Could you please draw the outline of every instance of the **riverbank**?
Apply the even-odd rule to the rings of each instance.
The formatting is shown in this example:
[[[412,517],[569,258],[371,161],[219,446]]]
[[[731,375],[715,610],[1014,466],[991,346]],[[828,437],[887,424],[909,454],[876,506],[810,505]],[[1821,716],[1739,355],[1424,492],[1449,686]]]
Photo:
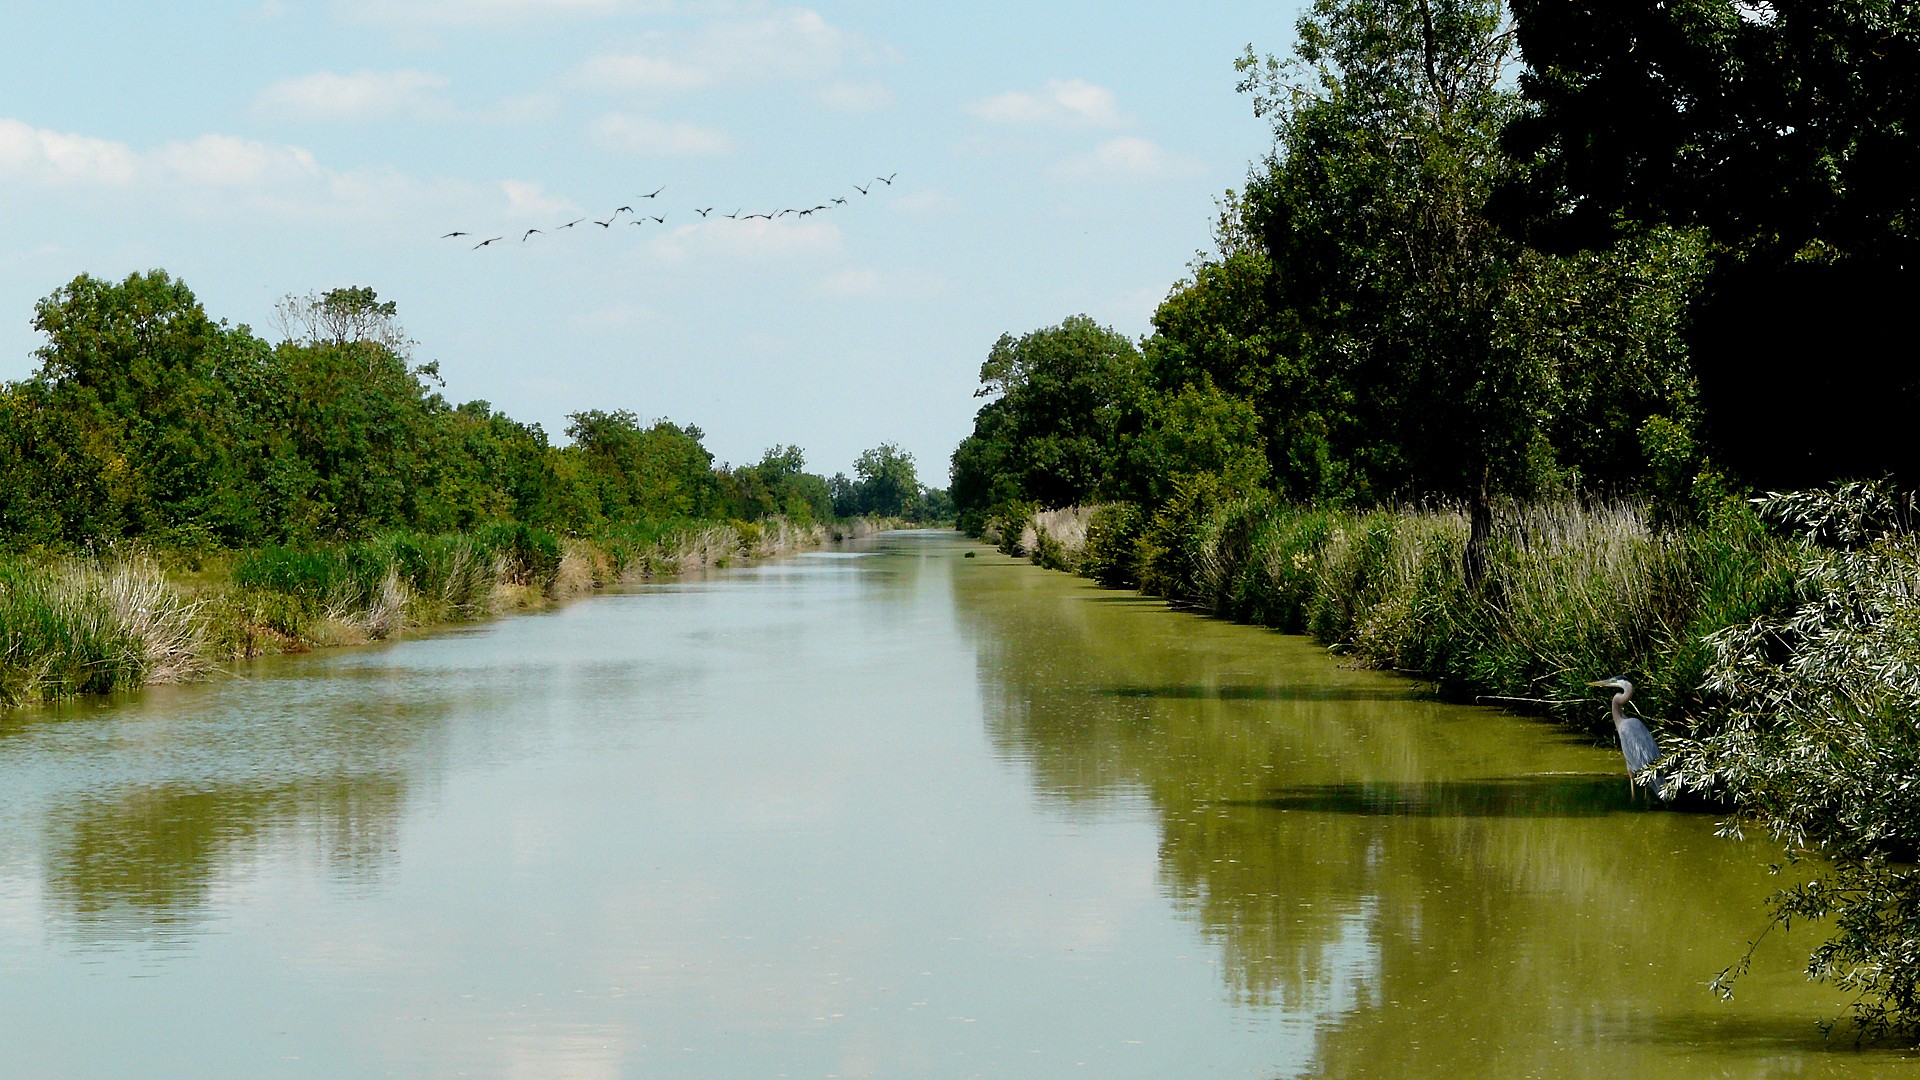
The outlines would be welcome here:
[[[1221,498],[1195,486],[1150,515],[1126,504],[1016,514],[991,521],[986,536],[1006,551],[1113,586],[1130,586],[1215,615],[1306,635],[1364,665],[1430,678],[1450,698],[1521,708],[1611,736],[1600,697],[1587,682],[1624,674],[1639,688],[1635,701],[1666,752],[1657,767],[1679,789],[1724,807],[1723,834],[1764,831],[1809,873],[1768,899],[1773,924],[1818,921],[1832,933],[1811,952],[1806,971],[1855,994],[1854,1017],[1865,1036],[1920,1034],[1920,788],[1920,633],[1920,505],[1880,484],[1855,483],[1722,506],[1699,522],[1663,525],[1637,502],[1509,505],[1496,514],[1480,581],[1470,585],[1466,573],[1467,515],[1447,509],[1326,510],[1284,506],[1267,497]],[[1736,957],[1715,986],[1725,991],[1746,966]]]
[[[399,531],[340,545],[264,548],[238,553],[181,553],[121,545],[91,557],[44,558],[0,557],[0,707],[14,707],[206,677],[228,662],[263,655],[366,643],[398,636],[410,629],[482,619],[562,602],[608,586],[686,574],[739,561],[772,558],[885,529],[887,521],[857,519],[831,527],[772,518],[759,521],[685,521],[629,526],[588,538],[564,538],[522,526],[495,526],[471,533],[432,535]]]
[[[1588,681],[1621,673],[1634,680],[1640,709],[1678,723],[1706,707],[1699,690],[1709,662],[1707,634],[1776,611],[1789,602],[1800,559],[1793,545],[1767,531],[1751,512],[1727,512],[1708,527],[1660,528],[1641,503],[1509,505],[1497,516],[1481,587],[1469,587],[1464,569],[1469,520],[1461,509],[1332,510],[1291,507],[1262,496],[1218,500],[1201,495],[1175,500],[1150,517],[1127,503],[1034,512],[992,521],[984,537],[1007,552],[1116,587],[1131,587],[1215,615],[1310,637],[1360,664],[1425,676],[1455,700],[1496,699],[1592,728],[1606,725]]]

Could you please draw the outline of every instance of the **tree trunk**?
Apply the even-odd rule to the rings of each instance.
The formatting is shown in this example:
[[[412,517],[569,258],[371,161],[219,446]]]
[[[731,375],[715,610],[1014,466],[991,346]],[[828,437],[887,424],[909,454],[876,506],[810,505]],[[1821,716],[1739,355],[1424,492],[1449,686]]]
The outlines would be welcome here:
[[[1471,591],[1480,590],[1487,568],[1486,547],[1491,535],[1492,511],[1486,474],[1484,470],[1481,481],[1470,507],[1470,531],[1463,559],[1463,569],[1466,587]]]

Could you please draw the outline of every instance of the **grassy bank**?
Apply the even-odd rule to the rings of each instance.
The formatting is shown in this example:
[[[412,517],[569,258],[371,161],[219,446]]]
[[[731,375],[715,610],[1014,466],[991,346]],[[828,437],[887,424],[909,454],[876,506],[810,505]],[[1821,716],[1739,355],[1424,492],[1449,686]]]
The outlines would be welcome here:
[[[1690,794],[1714,798],[1724,810],[1723,832],[1765,831],[1783,845],[1788,861],[1812,857],[1806,881],[1771,897],[1773,922],[1823,921],[1831,932],[1810,955],[1807,973],[1855,992],[1854,1018],[1866,1035],[1920,1032],[1920,700],[1920,507],[1877,484],[1852,484],[1728,506],[1701,523],[1662,527],[1637,503],[1509,505],[1497,514],[1482,579],[1470,587],[1465,569],[1469,522],[1462,512],[1426,509],[1351,511],[1289,507],[1265,498],[1226,498],[1192,487],[1149,516],[1127,504],[1036,513],[1023,507],[992,522],[987,536],[1006,551],[1117,586],[1132,586],[1225,617],[1307,634],[1359,662],[1428,676],[1455,697],[1522,706],[1598,731],[1609,727],[1589,679],[1624,673],[1641,689],[1636,698],[1667,753],[1658,766]],[[1745,967],[1738,959],[1715,985],[1724,991]]]
[[[348,544],[263,549],[190,557],[122,547],[94,557],[39,559],[0,556],[0,708],[198,678],[235,659],[386,639],[417,627],[478,619],[576,597],[595,589],[786,554],[828,542],[829,529],[771,518],[756,522],[679,521],[627,526],[587,539],[565,538],[515,524],[444,536],[395,531]],[[834,538],[877,531],[878,523],[855,520],[831,531]]]
[[[1456,698],[1495,697],[1533,703],[1539,710],[1591,724],[1598,718],[1588,680],[1623,673],[1642,688],[1637,700],[1648,713],[1680,719],[1704,708],[1700,692],[1710,657],[1703,639],[1712,632],[1778,609],[1789,600],[1799,559],[1793,546],[1768,532],[1754,515],[1733,510],[1709,527],[1680,530],[1658,528],[1644,507],[1634,503],[1514,505],[1498,515],[1482,583],[1468,587],[1464,556],[1470,525],[1464,512],[1450,509],[1332,510],[1290,507],[1265,497],[1221,498],[1191,491],[1150,517],[1126,504],[1031,513],[995,522],[993,538],[1005,550],[1115,586],[1131,586],[1224,617],[1308,635],[1363,664],[1423,674]]]

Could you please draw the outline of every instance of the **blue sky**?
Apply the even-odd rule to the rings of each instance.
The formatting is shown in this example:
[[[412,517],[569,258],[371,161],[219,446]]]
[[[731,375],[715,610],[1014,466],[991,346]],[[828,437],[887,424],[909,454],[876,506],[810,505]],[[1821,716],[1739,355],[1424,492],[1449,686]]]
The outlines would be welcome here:
[[[418,361],[439,360],[453,401],[480,398],[559,437],[573,410],[618,409],[700,425],[719,459],[746,463],[774,444],[799,443],[813,471],[846,471],[859,450],[892,440],[916,455],[924,482],[944,485],[950,450],[970,430],[979,365],[993,341],[1084,313],[1135,337],[1208,237],[1215,201],[1269,145],[1269,132],[1234,88],[1233,60],[1249,42],[1264,53],[1288,50],[1298,4],[998,3],[915,5],[869,0],[807,5],[661,0],[250,0],[196,5],[8,3],[0,21],[0,380],[35,370],[32,304],[81,272],[112,278],[159,266],[188,282],[209,312],[272,337],[275,299],[343,285],[368,285],[397,304]],[[667,218],[662,224],[555,227],[626,204]],[[727,222],[721,215],[809,207],[837,197],[849,202],[805,218]]]

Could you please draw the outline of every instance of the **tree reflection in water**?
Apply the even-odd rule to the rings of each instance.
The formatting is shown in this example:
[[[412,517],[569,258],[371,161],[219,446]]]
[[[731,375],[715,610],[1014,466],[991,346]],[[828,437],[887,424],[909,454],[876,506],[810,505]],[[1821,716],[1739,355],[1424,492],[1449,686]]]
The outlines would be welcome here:
[[[1160,827],[1160,877],[1167,898],[1219,945],[1228,991],[1247,1008],[1313,1014],[1326,1074],[1419,1075],[1441,1060],[1470,1073],[1518,1074],[1578,1052],[1590,1067],[1672,1067],[1678,1031],[1706,1046],[1738,1029],[1754,1037],[1754,1014],[1716,1007],[1705,982],[1740,953],[1763,921],[1762,900],[1777,882],[1762,871],[1763,850],[1714,838],[1711,817],[1637,809],[1617,774],[1617,755],[1542,722],[1437,702],[1419,683],[1382,673],[1343,669],[1310,642],[1115,598],[1061,574],[970,573],[953,595],[979,656],[991,745],[1063,816],[1125,814],[1143,805]],[[1841,1003],[1798,977],[1803,950],[1770,953],[1775,968],[1754,1008],[1770,1018],[1774,1050],[1824,1053],[1815,1021],[1838,1014]]]

